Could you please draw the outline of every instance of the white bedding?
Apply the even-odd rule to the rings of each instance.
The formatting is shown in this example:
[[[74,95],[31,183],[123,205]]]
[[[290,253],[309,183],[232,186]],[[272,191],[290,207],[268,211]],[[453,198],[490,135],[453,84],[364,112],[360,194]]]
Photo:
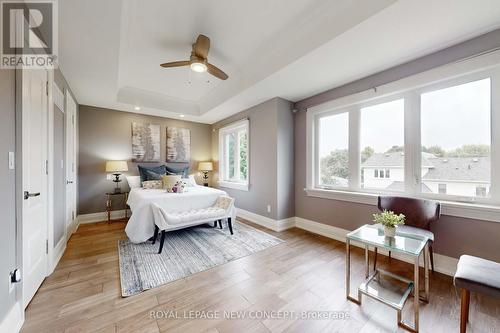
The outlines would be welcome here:
[[[153,236],[154,232],[154,218],[150,203],[156,203],[167,212],[178,212],[211,207],[220,195],[228,195],[224,191],[212,188],[201,186],[195,186],[193,187],[187,187],[187,192],[183,193],[168,193],[164,190],[135,188],[131,190],[127,203],[131,207],[132,215],[128,222],[125,230],[127,235],[132,242],[137,243],[144,242]],[[233,221],[235,221],[236,214],[233,208]]]

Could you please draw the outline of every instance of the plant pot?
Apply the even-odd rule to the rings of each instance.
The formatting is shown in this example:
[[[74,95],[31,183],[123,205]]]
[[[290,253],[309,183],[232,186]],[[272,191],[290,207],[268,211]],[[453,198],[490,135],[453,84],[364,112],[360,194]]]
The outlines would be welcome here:
[[[393,227],[384,226],[384,235],[387,237],[395,237],[396,231],[396,229],[397,228]]]

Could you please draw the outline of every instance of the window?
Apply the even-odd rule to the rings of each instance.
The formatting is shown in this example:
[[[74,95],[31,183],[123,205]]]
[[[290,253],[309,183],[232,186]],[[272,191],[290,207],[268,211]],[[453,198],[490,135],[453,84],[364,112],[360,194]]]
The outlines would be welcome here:
[[[249,127],[248,120],[244,120],[225,127],[219,130],[219,154],[220,158],[219,175],[219,182],[220,186],[243,190],[248,190],[249,162]]]
[[[433,193],[437,183],[439,187],[437,193],[463,197],[485,197],[485,195],[478,195],[475,183],[484,183],[489,187],[491,175],[490,157],[491,129],[491,100],[490,96],[491,86],[490,79],[486,78],[421,94],[421,129],[422,151],[422,183]],[[443,185],[444,191],[440,191]]]
[[[349,143],[348,130],[348,112],[321,117],[318,126],[319,148],[319,177],[317,184],[322,187],[347,187],[349,176],[349,162],[348,147]]]
[[[307,109],[307,167],[306,192],[311,196],[366,203],[379,193],[412,196],[451,201],[493,205],[500,210],[500,177],[490,171],[500,168],[500,140],[491,137],[500,131],[500,51],[486,59],[480,57],[429,71],[353,95],[347,96]],[[490,220],[494,214],[472,209],[458,203],[453,206],[454,212],[468,209],[467,216],[484,214]],[[500,215],[494,219],[500,221]]]
[[[381,103],[366,107],[360,109],[361,113],[360,147],[361,151],[360,155],[361,165],[361,188],[371,189],[394,190],[404,190],[403,185],[404,179],[404,99],[397,99],[397,100]],[[374,178],[369,176],[372,168],[381,168],[374,171]],[[393,170],[394,178],[390,180],[391,169]]]

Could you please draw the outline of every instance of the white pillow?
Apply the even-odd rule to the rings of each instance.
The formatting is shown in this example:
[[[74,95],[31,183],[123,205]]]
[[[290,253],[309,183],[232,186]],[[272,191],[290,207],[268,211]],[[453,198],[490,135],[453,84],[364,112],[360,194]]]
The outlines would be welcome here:
[[[187,187],[193,187],[197,186],[196,180],[194,175],[189,175],[189,178],[183,178],[182,181],[186,183]]]
[[[127,181],[129,185],[130,189],[136,188],[140,188],[141,186],[141,180],[140,176],[126,176]]]

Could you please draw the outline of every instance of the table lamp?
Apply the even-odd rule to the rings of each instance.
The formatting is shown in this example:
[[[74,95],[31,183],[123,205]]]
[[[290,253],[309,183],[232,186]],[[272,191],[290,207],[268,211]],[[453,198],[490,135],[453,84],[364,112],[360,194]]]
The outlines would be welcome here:
[[[213,170],[213,163],[211,162],[200,162],[198,166],[198,170],[202,172],[203,176],[204,184],[204,186],[208,187],[208,180],[209,178],[208,173]]]
[[[114,177],[116,178],[112,181],[116,183],[116,186],[114,192],[117,193],[121,193],[121,189],[119,185],[119,182],[121,182],[120,176],[122,172],[124,172],[128,171],[128,166],[126,161],[107,161],[106,164],[106,172],[109,173],[113,173]]]

